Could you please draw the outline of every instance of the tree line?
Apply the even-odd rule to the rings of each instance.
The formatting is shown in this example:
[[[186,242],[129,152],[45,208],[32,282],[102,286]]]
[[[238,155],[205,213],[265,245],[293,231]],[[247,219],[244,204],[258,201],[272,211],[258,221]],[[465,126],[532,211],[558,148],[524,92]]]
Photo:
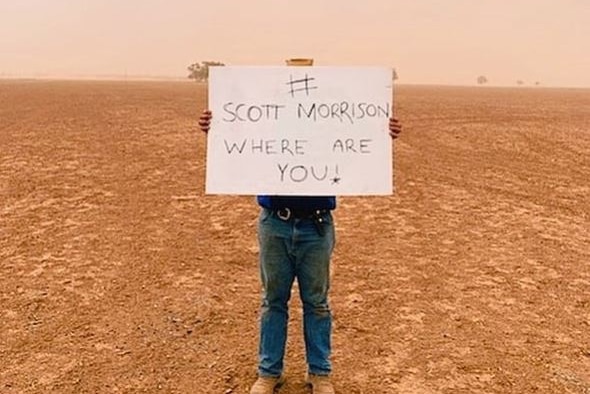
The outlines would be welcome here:
[[[215,66],[225,66],[224,62],[214,61],[203,61],[199,62],[196,62],[188,66],[187,69],[189,73],[188,78],[196,81],[197,82],[204,82],[208,80],[209,74],[209,68]],[[394,67],[392,73],[392,80],[395,81],[399,79],[398,73]]]
[[[488,83],[489,81],[487,77],[483,75],[479,75],[476,80],[478,85],[483,85]],[[515,81],[518,86],[522,86],[526,84],[525,83],[524,81],[519,79],[519,80]],[[540,86],[540,82],[539,81],[535,81],[534,84],[536,86]]]
[[[188,66],[187,69],[189,73],[188,78],[194,80],[198,82],[204,82],[208,80],[209,74],[209,68],[215,66],[225,66],[224,62],[214,61],[203,61],[199,62],[196,62]],[[489,82],[488,78],[484,74],[477,77],[476,81],[478,85],[484,85]],[[394,67],[392,70],[392,80],[396,82],[399,78],[397,71]],[[522,80],[517,80],[516,84],[520,86],[524,85],[526,83]],[[537,81],[533,84],[538,87],[541,83]]]
[[[207,81],[209,76],[209,68],[213,66],[225,66],[225,64],[221,62],[215,61],[203,61],[197,62],[192,64],[187,67],[189,73],[188,78],[197,81],[195,82],[200,82]]]

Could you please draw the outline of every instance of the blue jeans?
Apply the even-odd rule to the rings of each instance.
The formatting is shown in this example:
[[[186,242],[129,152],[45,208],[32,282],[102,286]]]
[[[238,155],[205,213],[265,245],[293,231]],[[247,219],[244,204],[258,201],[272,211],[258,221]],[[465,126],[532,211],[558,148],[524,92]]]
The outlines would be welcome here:
[[[258,234],[260,249],[260,275],[263,289],[260,322],[259,363],[258,370],[259,376],[279,376],[283,371],[283,362],[287,338],[288,316],[288,302],[290,298],[293,281],[297,278],[303,309],[304,336],[308,373],[326,375],[330,373],[331,334],[332,318],[328,302],[329,278],[329,264],[335,241],[333,218],[329,211],[322,215],[324,230],[324,234],[320,235],[312,219],[296,219],[282,220],[271,210],[263,209],[259,217]]]

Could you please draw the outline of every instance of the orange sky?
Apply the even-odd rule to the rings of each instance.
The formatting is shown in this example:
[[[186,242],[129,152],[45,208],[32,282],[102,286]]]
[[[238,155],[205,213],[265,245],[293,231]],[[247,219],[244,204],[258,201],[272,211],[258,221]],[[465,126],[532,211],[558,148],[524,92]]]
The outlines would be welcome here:
[[[515,85],[518,79],[530,85],[537,81],[546,86],[567,86],[590,87],[590,0],[366,0],[353,2],[345,0],[210,0],[0,0],[0,76],[35,76],[86,77],[110,75],[186,76],[186,65],[199,60],[217,60],[231,65],[254,64],[282,64],[286,57],[315,57],[317,65],[379,65],[396,67],[402,83],[474,84],[478,75],[485,74],[493,85]]]

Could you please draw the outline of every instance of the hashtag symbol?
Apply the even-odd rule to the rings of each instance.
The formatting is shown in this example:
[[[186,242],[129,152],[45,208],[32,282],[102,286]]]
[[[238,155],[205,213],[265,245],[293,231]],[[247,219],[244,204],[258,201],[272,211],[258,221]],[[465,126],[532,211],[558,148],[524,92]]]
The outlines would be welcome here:
[[[305,73],[305,78],[299,79],[294,80],[292,75],[290,75],[290,80],[287,84],[290,88],[289,92],[293,98],[296,92],[304,92],[308,97],[309,91],[313,89],[317,89],[317,86],[310,86],[310,82],[314,81],[316,78],[311,78]]]

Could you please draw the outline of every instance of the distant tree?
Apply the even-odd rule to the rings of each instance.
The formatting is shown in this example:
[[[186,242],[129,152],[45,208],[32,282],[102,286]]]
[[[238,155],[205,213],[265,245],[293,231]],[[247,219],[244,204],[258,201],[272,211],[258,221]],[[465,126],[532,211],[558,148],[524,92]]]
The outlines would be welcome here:
[[[524,85],[524,81],[520,80],[517,80],[517,85],[521,86]]]
[[[480,85],[486,84],[488,81],[487,77],[486,77],[482,75],[477,78],[477,83]]]
[[[535,86],[539,86],[540,84],[539,80],[538,82],[537,80],[535,83]]]
[[[188,78],[193,79],[198,82],[203,81],[207,81],[209,74],[209,67],[214,66],[225,66],[225,64],[220,62],[214,61],[203,61],[199,63],[199,62],[194,63],[187,67],[187,69],[189,72]]]
[[[392,71],[392,80],[395,81],[399,79],[398,73],[397,72],[395,68],[393,68]]]

